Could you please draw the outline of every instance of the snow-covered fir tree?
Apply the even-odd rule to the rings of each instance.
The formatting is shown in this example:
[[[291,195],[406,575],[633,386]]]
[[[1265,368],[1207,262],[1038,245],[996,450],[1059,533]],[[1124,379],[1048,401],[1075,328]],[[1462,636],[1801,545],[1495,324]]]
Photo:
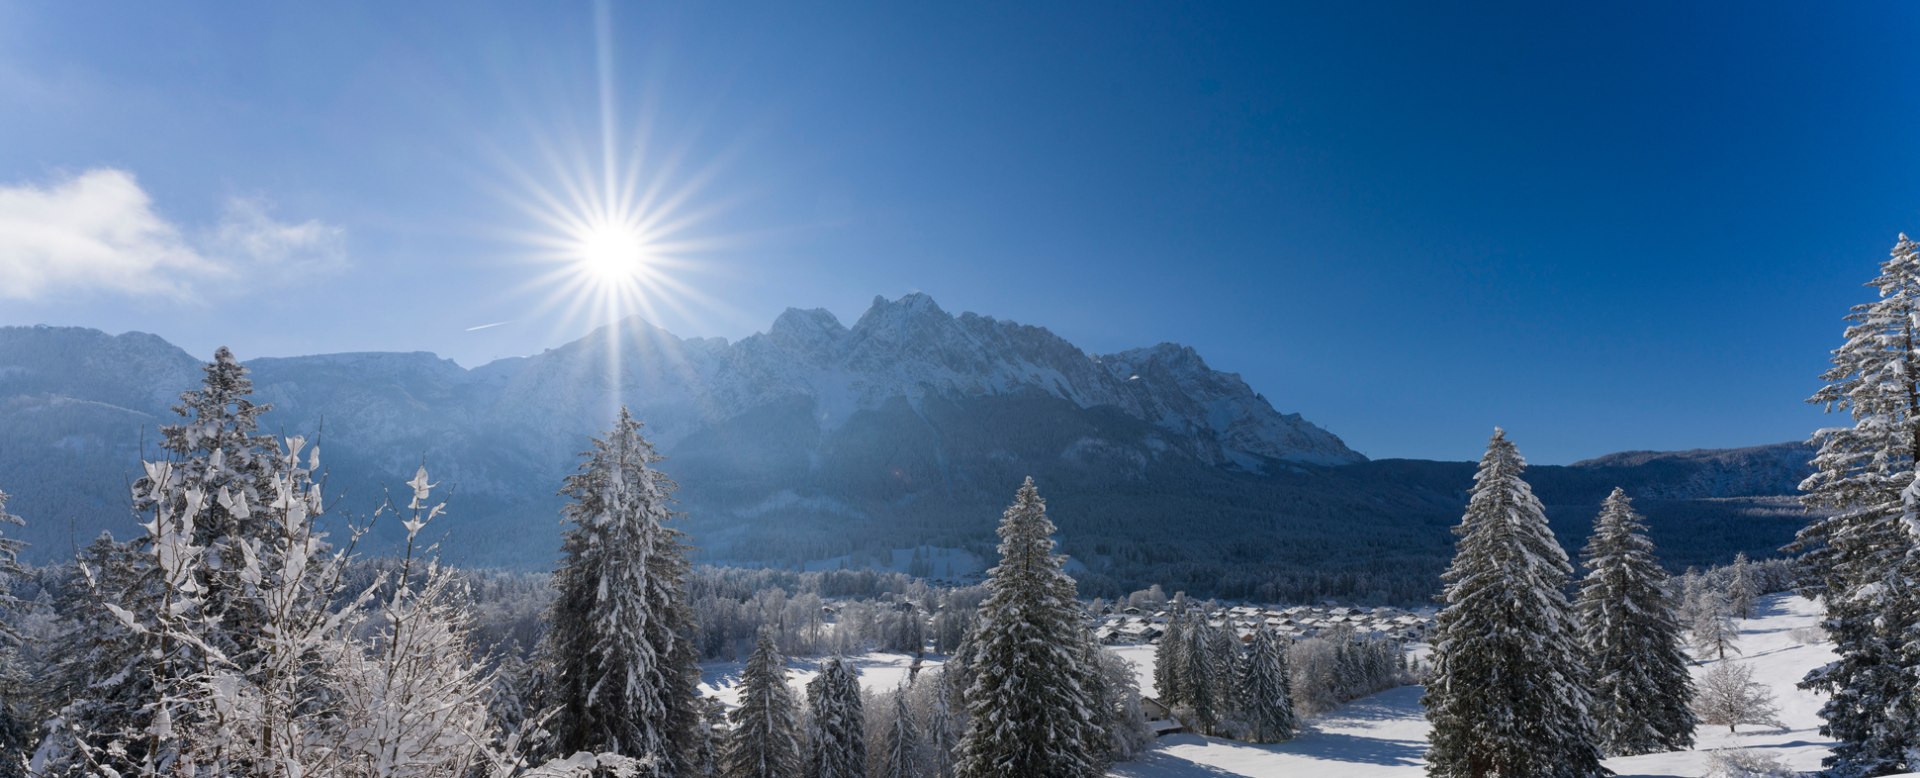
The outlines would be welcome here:
[[[1101,732],[1077,648],[1082,630],[1074,580],[1063,571],[1063,559],[1054,554],[1053,525],[1031,477],[1025,480],[999,526],[1001,562],[988,573],[988,597],[983,603],[965,655],[970,680],[963,699],[970,717],[959,748],[958,776],[973,778],[1014,775],[1059,778],[1091,778],[1103,773],[1105,733]]]
[[[1727,588],[1728,600],[1734,616],[1744,619],[1753,618],[1753,610],[1760,593],[1758,585],[1753,575],[1751,562],[1744,552],[1736,554],[1735,560],[1731,568]]]
[[[17,539],[5,536],[7,526],[24,526],[24,520],[6,511],[8,495],[0,490],[0,754],[24,754],[29,750],[33,725],[24,704],[28,697],[17,652],[22,641],[16,625],[22,605],[12,590],[13,578],[23,573],[17,559],[25,544]],[[19,759],[0,756],[0,778],[9,778],[20,773]]]
[[[726,729],[726,709],[724,703],[717,698],[703,696],[699,702],[700,724],[695,744],[695,752],[686,774],[692,778],[718,778],[723,774],[724,740]]]
[[[1542,506],[1522,477],[1524,460],[1502,431],[1496,430],[1477,472],[1468,507],[1456,533],[1460,535],[1455,559],[1445,575],[1444,604],[1433,626],[1433,668],[1423,700],[1431,725],[1428,774],[1448,778],[1488,778],[1494,776],[1590,778],[1607,774],[1602,766],[1577,642],[1575,617],[1564,593],[1572,571],[1566,555],[1550,531]]]
[[[553,756],[592,751],[652,758],[652,776],[675,776],[692,757],[697,736],[697,660],[685,590],[688,567],[680,533],[668,526],[673,483],[654,467],[661,459],[641,433],[641,424],[622,408],[612,429],[593,444],[578,472],[568,477],[562,494],[572,499],[563,512],[571,524],[562,542],[565,556],[552,582],[557,594],[549,613],[549,626],[539,654]]]
[[[1181,657],[1177,665],[1180,675],[1175,682],[1184,697],[1183,711],[1187,713],[1192,725],[1202,734],[1216,734],[1226,711],[1226,707],[1217,695],[1222,687],[1221,680],[1226,671],[1216,653],[1215,628],[1203,614],[1192,616],[1182,631],[1184,639]]]
[[[1167,622],[1155,648],[1154,684],[1159,703],[1170,709],[1188,702],[1187,696],[1179,683],[1185,671],[1179,666],[1186,647],[1185,615],[1176,610]]]
[[[729,778],[800,778],[804,764],[798,705],[787,682],[784,660],[778,651],[770,629],[762,629],[742,675],[739,706],[727,715],[732,728],[727,741],[722,773]]]
[[[366,597],[337,605],[345,555],[331,551],[313,522],[323,509],[317,482],[318,455],[295,436],[276,453],[260,502],[224,488],[214,495],[202,490],[203,481],[173,472],[176,462],[147,462],[138,502],[153,512],[133,559],[140,559],[136,585],[103,598],[100,604],[137,651],[107,651],[128,663],[114,676],[91,684],[90,693],[118,700],[127,719],[86,721],[99,729],[76,730],[66,711],[101,710],[82,699],[69,706],[53,724],[35,762],[49,774],[117,772],[124,775],[325,773],[354,776],[335,765],[343,732],[338,717],[312,718],[315,704],[339,696],[344,669],[331,664],[324,649],[341,637],[346,614],[366,603]],[[231,546],[240,551],[240,569],[226,571],[227,562],[196,541],[198,519],[216,505],[230,517],[250,517],[278,533],[268,548],[246,539]],[[226,625],[212,608],[216,579],[237,585],[225,590],[227,608],[257,616],[260,633],[236,640],[252,646],[236,658],[217,640]],[[210,463],[189,462],[188,473],[205,472]],[[325,754],[315,751],[316,744],[334,744]]]
[[[932,698],[929,702],[924,728],[931,778],[953,778],[957,762],[956,753],[959,736],[960,711],[955,708],[953,697],[953,686],[942,671],[932,681]]]
[[[909,707],[907,689],[903,686],[891,693],[890,698],[893,710],[886,732],[880,769],[876,778],[918,778],[922,775],[920,766],[921,738],[913,714]]]
[[[163,507],[179,512],[194,492],[205,496],[193,524],[192,545],[203,549],[206,563],[200,577],[209,622],[201,637],[212,647],[245,666],[269,616],[259,609],[265,605],[256,596],[258,583],[243,577],[252,559],[254,566],[272,568],[286,529],[278,524],[279,513],[252,509],[274,500],[272,480],[284,470],[278,443],[272,436],[259,434],[259,417],[272,406],[252,403],[249,371],[223,346],[204,367],[202,385],[181,395],[181,403],[173,409],[184,422],[160,427],[161,445],[171,466],[164,470],[171,483],[152,484],[150,474],[134,484],[134,510],[147,515]],[[175,501],[170,507],[153,504],[159,494]],[[309,452],[317,458],[319,447],[315,444]]]
[[[89,614],[60,638],[63,666],[78,686],[47,726],[34,760],[42,772],[89,770],[83,760],[88,752],[105,754],[101,769],[131,769],[161,756],[147,753],[163,739],[130,734],[152,731],[152,717],[166,712],[152,700],[186,670],[214,659],[238,672],[257,676],[266,651],[259,643],[271,614],[263,593],[276,585],[260,573],[285,569],[277,558],[289,543],[304,543],[308,538],[286,525],[287,511],[307,498],[285,499],[275,493],[283,481],[300,482],[307,477],[288,472],[300,464],[283,456],[275,439],[257,433],[259,416],[268,406],[252,404],[247,371],[224,346],[204,368],[201,386],[184,393],[174,410],[183,422],[161,427],[164,462],[150,463],[131,491],[135,512],[155,520],[144,535],[116,550],[108,539],[90,547],[81,564],[87,591],[74,610]],[[128,616],[150,613],[162,601],[177,612],[168,616],[171,638]],[[169,534],[176,525],[189,535]],[[170,547],[154,546],[164,537]]]
[[[1278,637],[1272,630],[1263,628],[1255,632],[1240,674],[1240,717],[1246,728],[1246,740],[1256,743],[1274,743],[1292,739],[1298,730],[1298,722],[1294,711],[1289,669],[1286,662],[1286,652]]]
[[[1714,587],[1708,586],[1701,589],[1694,604],[1690,609],[1694,620],[1690,627],[1694,649],[1701,655],[1723,660],[1730,654],[1739,654],[1737,646],[1739,632],[1734,619],[1734,608],[1726,592]]]
[[[807,749],[805,771],[806,778],[865,778],[867,763],[863,707],[858,678],[852,665],[839,657],[832,657],[822,663],[819,673],[807,685]]]
[[[1602,749],[1612,756],[1690,749],[1697,721],[1690,708],[1694,691],[1673,596],[1669,591],[1667,574],[1656,559],[1643,522],[1624,490],[1616,488],[1604,502],[1583,557],[1588,573],[1582,581],[1576,608],[1580,617],[1581,643],[1593,682],[1592,709]]]
[[[1920,616],[1913,579],[1915,537],[1904,518],[1907,512],[1903,494],[1916,480],[1915,456],[1920,455],[1920,246],[1903,234],[1871,284],[1878,299],[1854,307],[1821,389],[1809,399],[1830,412],[1847,412],[1853,424],[1816,431],[1815,472],[1801,484],[1807,506],[1822,516],[1801,531],[1795,547],[1802,550],[1814,582],[1807,593],[1819,596],[1825,608],[1824,628],[1834,641],[1837,660],[1809,674],[1801,686],[1827,694],[1822,733],[1839,741],[1826,763],[1831,774],[1845,778],[1901,773],[1920,767],[1920,690],[1915,671],[1920,655],[1907,647]]]
[[[1236,629],[1230,621],[1223,620],[1222,624],[1211,629],[1207,649],[1213,670],[1214,687],[1213,702],[1223,719],[1232,718],[1241,707],[1239,681],[1242,676],[1242,644]]]

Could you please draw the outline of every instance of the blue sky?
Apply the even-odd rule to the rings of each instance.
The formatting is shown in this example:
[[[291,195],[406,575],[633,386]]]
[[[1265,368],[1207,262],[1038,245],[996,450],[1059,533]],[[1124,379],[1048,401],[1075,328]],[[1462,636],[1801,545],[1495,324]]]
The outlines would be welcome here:
[[[354,350],[429,350],[472,364],[561,344],[597,323],[554,273],[555,228],[530,201],[596,180],[609,136],[672,248],[647,299],[652,320],[682,335],[747,336],[788,306],[828,308],[851,322],[874,296],[926,291],[947,307],[1043,325],[1095,352],[1177,340],[1373,457],[1473,458],[1497,423],[1538,463],[1564,462],[1620,449],[1740,446],[1802,437],[1823,420],[1804,405],[1846,313],[1900,231],[1920,231],[1920,70],[1910,52],[1920,8],[1910,4],[1606,4],[995,4],[576,4],[0,3],[0,324],[53,323],[156,332],[200,355],[227,342],[244,357]]]

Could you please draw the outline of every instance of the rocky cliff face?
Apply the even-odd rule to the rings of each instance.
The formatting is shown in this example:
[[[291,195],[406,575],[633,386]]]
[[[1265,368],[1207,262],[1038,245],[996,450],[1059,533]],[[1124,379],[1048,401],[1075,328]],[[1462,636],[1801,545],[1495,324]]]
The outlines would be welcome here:
[[[267,423],[273,431],[322,437],[339,491],[365,500],[404,476],[424,456],[484,524],[548,512],[552,493],[589,436],[603,429],[623,402],[647,423],[649,434],[669,457],[682,458],[683,498],[727,532],[729,518],[762,516],[782,505],[828,505],[838,515],[898,515],[900,501],[999,499],[1001,470],[1115,471],[1136,482],[1160,466],[1258,475],[1279,467],[1364,462],[1335,436],[1292,414],[1280,413],[1236,375],[1214,371],[1190,348],[1169,344],[1104,356],[1091,355],[1045,329],[971,314],[950,315],[924,294],[879,299],[849,328],[827,311],[788,309],[766,331],[732,343],[719,339],[684,339],[633,318],[538,355],[499,361],[470,370],[428,353],[363,353],[250,359],[257,397],[275,405]],[[21,495],[17,511],[44,514],[31,533],[41,548],[119,526],[125,511],[111,509],[126,481],[109,473],[130,469],[179,394],[199,380],[198,360],[154,335],[40,327],[0,329],[0,397],[14,413],[0,423],[0,487]],[[96,452],[96,459],[53,468],[46,452]]]

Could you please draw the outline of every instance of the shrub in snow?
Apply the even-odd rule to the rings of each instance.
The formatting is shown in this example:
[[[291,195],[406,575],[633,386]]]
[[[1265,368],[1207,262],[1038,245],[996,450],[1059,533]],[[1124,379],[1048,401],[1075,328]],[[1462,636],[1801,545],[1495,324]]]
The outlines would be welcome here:
[[[1714,667],[1702,678],[1698,694],[1695,699],[1695,709],[1705,724],[1727,726],[1732,733],[1741,724],[1781,727],[1771,691],[1763,684],[1753,681],[1751,668],[1743,664],[1723,662]]]
[[[1791,769],[1777,756],[1749,749],[1717,749],[1710,753],[1707,764],[1708,770],[1704,778],[1796,778],[1800,773]]]

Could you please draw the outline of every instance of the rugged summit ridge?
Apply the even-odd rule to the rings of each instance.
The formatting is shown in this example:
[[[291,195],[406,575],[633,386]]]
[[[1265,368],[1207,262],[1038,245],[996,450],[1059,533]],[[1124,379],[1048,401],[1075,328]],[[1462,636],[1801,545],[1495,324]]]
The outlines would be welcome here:
[[[709,541],[760,518],[936,523],[1000,498],[1006,477],[1052,474],[1061,494],[1108,477],[1146,484],[1162,472],[1259,477],[1300,467],[1357,464],[1366,459],[1298,415],[1280,413],[1236,375],[1214,371],[1192,349],[1168,344],[1101,357],[1090,354],[1044,328],[944,309],[919,293],[876,300],[850,327],[825,310],[788,309],[762,333],[738,340],[684,338],[632,317],[548,351],[467,369],[429,353],[358,353],[250,359],[257,397],[276,406],[269,423],[276,433],[324,435],[333,469],[331,483],[350,495],[373,495],[426,458],[453,484],[468,515],[485,524],[540,514],[590,433],[604,428],[621,403],[630,406],[685,480],[689,514],[712,524]],[[0,332],[0,454],[2,485],[44,518],[28,529],[43,552],[51,539],[67,547],[124,518],[124,478],[180,393],[199,380],[198,360],[156,336],[134,333],[116,336],[81,328],[17,327]]]
[[[1106,357],[1092,356],[1048,330],[969,313],[950,315],[926,294],[913,293],[892,301],[879,297],[850,329],[825,310],[788,309],[765,331],[731,344],[716,339],[684,340],[635,318],[597,331],[582,340],[523,361],[502,401],[511,406],[529,406],[545,398],[575,396],[563,406],[594,417],[618,397],[636,398],[653,434],[669,445],[698,430],[766,406],[791,402],[811,403],[816,422],[826,431],[836,430],[856,414],[901,398],[917,408],[926,401],[1033,395],[1063,399],[1084,410],[1107,407],[1159,428],[1154,450],[1178,451],[1213,466],[1263,473],[1274,461],[1337,466],[1366,460],[1337,437],[1294,414],[1280,414],[1237,375],[1211,370],[1193,349],[1167,344]],[[617,376],[617,381],[592,381],[591,376]],[[591,429],[595,417],[573,420]],[[492,365],[476,372],[500,372]]]

